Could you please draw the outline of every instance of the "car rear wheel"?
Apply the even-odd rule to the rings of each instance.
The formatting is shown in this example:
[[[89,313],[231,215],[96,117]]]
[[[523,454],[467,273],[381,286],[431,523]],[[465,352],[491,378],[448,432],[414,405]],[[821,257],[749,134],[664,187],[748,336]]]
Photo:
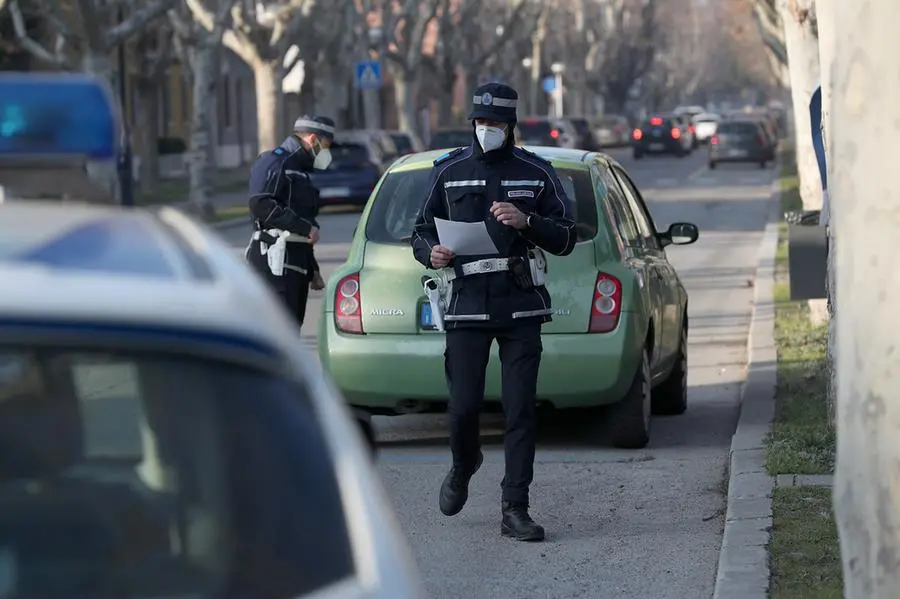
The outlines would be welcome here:
[[[717,165],[718,164],[714,161],[710,160],[708,163],[709,170],[710,169],[712,170],[716,169]]]
[[[678,415],[684,413],[687,408],[687,398],[688,388],[687,383],[688,361],[688,331],[686,318],[682,327],[679,347],[674,367],[666,380],[652,391],[652,414],[657,415]]]
[[[374,428],[372,424],[371,416],[366,415],[364,416],[357,416],[357,422],[360,428],[360,430],[373,456],[377,451],[377,446],[375,436]]]
[[[643,157],[643,153],[639,151],[635,150],[633,153],[633,158],[636,159],[640,159]]]
[[[761,161],[760,161],[759,165],[760,169],[765,169],[767,166],[767,161],[765,160]]]
[[[651,410],[651,381],[649,351],[645,348],[642,352],[641,361],[636,370],[631,386],[623,399],[611,407],[609,415],[609,424],[611,432],[611,438],[613,446],[624,449],[640,449],[646,446],[649,441],[649,429]]]

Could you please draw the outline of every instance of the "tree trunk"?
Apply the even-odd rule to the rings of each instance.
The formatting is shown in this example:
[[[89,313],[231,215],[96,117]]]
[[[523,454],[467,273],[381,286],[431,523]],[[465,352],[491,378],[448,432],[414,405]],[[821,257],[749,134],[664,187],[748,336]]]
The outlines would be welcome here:
[[[103,192],[109,195],[117,204],[122,201],[121,186],[116,163],[92,162],[87,163],[86,168],[89,178],[102,188]],[[87,49],[82,59],[82,72],[102,78],[113,85],[116,92],[116,96],[119,100],[118,87],[114,85],[113,72],[109,57]]]
[[[828,147],[830,140],[830,128],[827,117],[830,113],[830,106],[832,89],[831,82],[831,69],[827,66],[832,64],[835,52],[834,6],[836,0],[816,0],[816,11],[819,16],[817,23],[819,54],[821,69],[822,110],[823,116],[822,124],[824,129],[823,136],[827,154],[831,153]],[[829,238],[829,250],[827,258],[827,287],[829,324],[827,346],[829,383],[827,387],[828,412],[830,421],[834,424],[836,416],[836,383],[835,326],[836,306],[834,294],[835,290],[835,241],[832,234],[834,229],[830,228],[826,231]],[[830,211],[831,203],[827,195],[823,197],[823,208]]]
[[[188,55],[192,77],[192,96],[193,101],[190,134],[189,152],[187,156],[190,186],[189,202],[191,211],[206,218],[214,215],[213,201],[215,193],[215,162],[212,126],[215,115],[215,103],[210,100],[215,96],[218,70],[218,45],[208,39],[188,49]]]
[[[142,125],[140,133],[140,146],[138,150],[140,158],[140,186],[142,193],[154,193],[158,187],[159,169],[158,138],[159,125],[158,82],[147,80],[141,80],[136,87],[137,96],[136,111],[139,116],[138,122]]]
[[[457,78],[455,64],[450,65],[445,65],[445,69],[441,76],[441,87],[442,91],[439,98],[438,119],[438,127],[448,127],[452,126],[454,121],[453,108],[455,96],[455,85]]]
[[[398,127],[400,131],[415,133],[417,132],[417,113],[414,99],[415,95],[414,83],[412,80],[411,74],[406,68],[396,68],[394,72],[394,89],[398,120]]]
[[[872,143],[873,131],[882,139],[892,139],[892,131],[900,134],[900,121],[889,116],[893,107],[900,105],[900,83],[894,67],[900,48],[896,25],[900,20],[900,2],[837,1],[833,4],[835,52],[829,65],[832,89],[840,91],[831,95],[829,124],[833,166],[828,186],[833,205],[832,220],[835,236],[837,298],[842,306],[852,306],[852,310],[843,310],[837,319],[838,444],[834,498],[844,570],[844,587],[846,599],[894,599],[900,595],[900,493],[900,403],[896,400],[900,358],[897,349],[898,314],[895,301],[900,295],[900,278],[891,276],[900,228],[900,190],[891,174],[897,170],[895,155],[878,143]]]
[[[813,4],[812,0],[779,0],[779,8],[785,31],[785,38],[789,60],[792,100],[794,115],[795,149],[801,199],[805,210],[816,210],[821,208],[821,185],[815,153],[812,145],[811,128],[809,117],[809,103],[819,79],[819,54],[818,43],[812,28],[812,19],[807,17],[803,23],[792,8],[798,8],[801,12],[807,9]]]
[[[282,67],[279,60],[273,61],[260,61],[252,66],[255,84],[257,107],[258,139],[258,153],[276,148],[281,142],[286,133],[283,123],[283,114],[284,108],[281,84]]]

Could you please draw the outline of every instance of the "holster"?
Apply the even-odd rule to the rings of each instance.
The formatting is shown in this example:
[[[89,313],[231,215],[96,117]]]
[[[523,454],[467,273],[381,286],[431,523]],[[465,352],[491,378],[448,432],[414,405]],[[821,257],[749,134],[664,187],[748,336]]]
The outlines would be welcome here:
[[[532,289],[535,285],[532,279],[531,269],[526,259],[519,256],[509,258],[509,275],[512,279],[515,285],[521,289],[526,290]]]

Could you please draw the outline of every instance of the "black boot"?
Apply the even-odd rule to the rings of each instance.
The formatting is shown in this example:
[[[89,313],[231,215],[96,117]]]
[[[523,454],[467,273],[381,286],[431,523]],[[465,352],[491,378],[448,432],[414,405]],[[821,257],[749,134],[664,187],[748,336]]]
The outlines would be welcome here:
[[[447,516],[452,516],[458,514],[464,506],[468,498],[468,487],[470,479],[479,469],[483,462],[483,453],[479,450],[474,466],[468,470],[460,469],[456,467],[452,467],[445,477],[442,484],[439,495],[440,511]]]
[[[527,505],[507,502],[502,502],[502,515],[501,534],[515,539],[521,541],[542,541],[545,537],[545,532],[543,528],[532,520],[528,513]]]

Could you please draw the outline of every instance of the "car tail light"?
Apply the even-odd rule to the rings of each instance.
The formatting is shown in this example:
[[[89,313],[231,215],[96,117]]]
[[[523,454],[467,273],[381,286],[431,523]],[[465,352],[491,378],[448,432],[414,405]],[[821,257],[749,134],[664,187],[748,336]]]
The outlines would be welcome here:
[[[633,133],[632,134],[634,140],[639,141],[642,137],[642,131],[639,129],[634,129]]]
[[[676,140],[680,138],[681,134],[680,129],[676,128],[672,128],[671,131],[671,137]]]
[[[593,292],[593,298],[589,328],[589,333],[607,333],[613,331],[617,326],[621,310],[621,302],[622,288],[620,280],[610,275],[600,272],[597,277]]]
[[[336,288],[334,303],[335,325],[340,332],[354,334],[363,334],[361,304],[359,275],[356,273],[346,276],[340,280]]]
[[[717,135],[713,135],[710,139],[710,144],[712,145],[716,145],[719,143],[719,139]]]
[[[663,122],[662,118],[658,117],[654,117],[649,120],[650,124],[654,126],[658,126],[663,124]]]
[[[689,128],[689,132],[692,134],[694,134],[696,130],[696,128],[694,125],[690,125]]]
[[[552,129],[550,133],[550,137],[555,140],[556,139],[558,139],[560,135],[559,131],[555,129]]]

